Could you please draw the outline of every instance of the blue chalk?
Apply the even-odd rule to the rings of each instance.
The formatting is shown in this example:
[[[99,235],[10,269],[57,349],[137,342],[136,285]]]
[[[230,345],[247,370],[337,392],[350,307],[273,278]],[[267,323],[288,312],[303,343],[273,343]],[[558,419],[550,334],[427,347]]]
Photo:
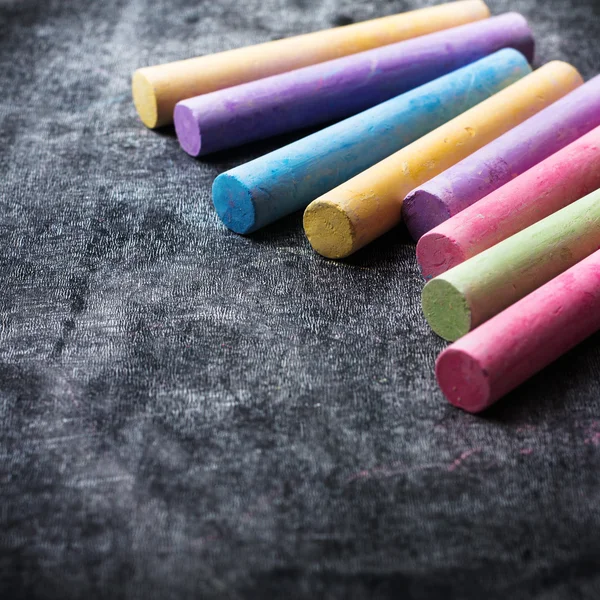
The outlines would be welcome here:
[[[303,209],[313,200],[517,81],[532,71],[524,55],[514,49],[505,49],[424,85],[254,160],[221,174],[215,179],[212,190],[214,205],[219,216],[227,227],[237,233],[248,234],[293,212]]]

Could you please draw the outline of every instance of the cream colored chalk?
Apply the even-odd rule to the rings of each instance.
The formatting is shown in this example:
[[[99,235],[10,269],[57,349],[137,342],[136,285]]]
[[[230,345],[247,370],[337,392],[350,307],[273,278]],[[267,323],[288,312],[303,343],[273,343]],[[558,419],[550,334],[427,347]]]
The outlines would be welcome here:
[[[179,101],[206,93],[348,55],[487,18],[491,15],[483,0],[463,0],[382,18],[205,56],[138,69],[132,76],[132,92],[134,104],[143,123],[152,128],[172,123],[174,106]]]

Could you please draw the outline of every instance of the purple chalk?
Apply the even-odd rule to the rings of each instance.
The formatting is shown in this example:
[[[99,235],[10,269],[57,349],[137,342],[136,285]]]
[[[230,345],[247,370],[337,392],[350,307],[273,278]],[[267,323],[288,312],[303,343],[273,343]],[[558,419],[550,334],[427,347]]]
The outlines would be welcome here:
[[[414,190],[403,201],[403,218],[413,239],[418,240],[426,233],[494,191],[600,125],[600,75],[583,85],[457,164]]]
[[[202,155],[293,130],[347,117],[435,79],[503,48],[513,48],[523,53],[530,62],[533,58],[534,44],[532,34],[524,17],[516,12],[507,14],[367,51],[180,101],[174,109],[174,122],[179,141],[184,150],[193,156]]]

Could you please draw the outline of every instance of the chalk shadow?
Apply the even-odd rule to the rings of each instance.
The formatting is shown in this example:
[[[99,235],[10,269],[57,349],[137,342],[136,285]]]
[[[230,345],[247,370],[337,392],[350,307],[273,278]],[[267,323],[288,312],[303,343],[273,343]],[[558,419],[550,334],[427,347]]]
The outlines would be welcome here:
[[[598,332],[564,355],[505,396],[479,416],[490,422],[507,425],[520,425],[524,423],[532,425],[547,424],[549,414],[562,419],[564,412],[569,410],[569,400],[574,400],[578,393],[572,384],[580,382],[598,381],[597,375],[600,364],[600,332]]]

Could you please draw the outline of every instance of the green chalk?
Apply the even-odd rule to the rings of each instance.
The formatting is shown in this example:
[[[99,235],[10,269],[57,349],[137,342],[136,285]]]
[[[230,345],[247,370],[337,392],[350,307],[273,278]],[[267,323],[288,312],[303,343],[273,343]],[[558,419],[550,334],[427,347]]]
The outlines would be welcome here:
[[[600,248],[600,189],[591,194],[451,269],[427,283],[422,293],[422,304],[424,315],[432,329],[444,339],[455,341],[467,333]]]

